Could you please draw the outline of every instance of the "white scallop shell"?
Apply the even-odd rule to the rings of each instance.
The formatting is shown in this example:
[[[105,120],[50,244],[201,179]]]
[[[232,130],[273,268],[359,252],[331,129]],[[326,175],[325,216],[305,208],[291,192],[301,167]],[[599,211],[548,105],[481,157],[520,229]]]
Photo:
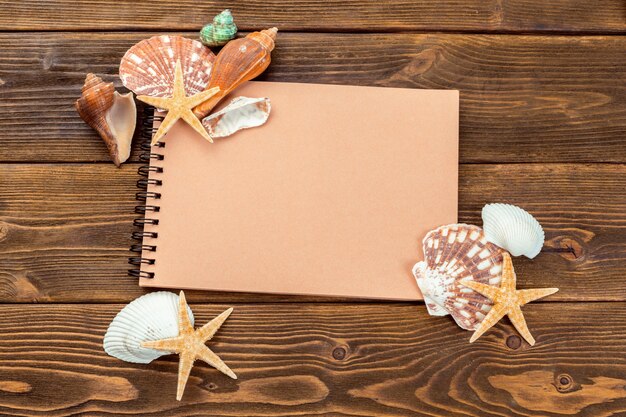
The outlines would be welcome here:
[[[469,278],[481,283],[492,285],[498,285],[501,279],[502,263],[502,250],[486,240],[481,227],[465,224],[452,224],[437,228],[429,232],[423,240],[424,260],[414,266],[413,273],[424,298],[429,314],[439,316],[450,314],[461,328],[468,330],[474,330],[492,308],[492,302],[480,294],[460,284],[461,280]]]
[[[544,244],[545,236],[543,229],[537,220],[530,214],[521,208],[513,205],[507,204],[496,203],[485,205],[482,210],[483,228],[487,240],[509,252],[513,256],[518,256],[523,255],[531,259],[537,256]]]
[[[107,354],[127,362],[138,363],[148,363],[159,357],[169,353],[141,347],[141,342],[174,337],[179,334],[178,323],[179,296],[170,292],[160,291],[144,295],[136,299],[123,308],[112,321],[105,335],[103,343],[104,349]],[[193,312],[188,307],[188,312],[192,326],[194,322]]]
[[[125,87],[131,90],[137,95],[145,95],[157,97],[172,97],[173,85],[176,62],[180,60],[184,78],[185,91],[188,96],[204,91],[209,81],[215,56],[209,48],[194,40],[174,35],[159,35],[141,41],[130,48],[122,58],[119,69],[120,78]]]

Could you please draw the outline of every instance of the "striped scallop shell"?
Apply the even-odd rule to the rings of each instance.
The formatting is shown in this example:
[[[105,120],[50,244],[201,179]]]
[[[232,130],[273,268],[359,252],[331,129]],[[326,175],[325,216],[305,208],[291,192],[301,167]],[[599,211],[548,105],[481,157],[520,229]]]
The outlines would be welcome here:
[[[185,91],[188,96],[204,91],[209,81],[215,55],[206,47],[197,41],[174,35],[160,35],[143,40],[131,47],[121,60],[119,72],[123,85],[138,95],[146,95],[156,97],[172,97],[176,61],[180,60],[183,71],[185,86]]]
[[[474,330],[493,306],[491,300],[458,283],[462,280],[469,278],[481,283],[492,285],[500,285],[503,258],[501,249],[486,240],[482,229],[476,226],[463,224],[453,224],[440,227],[429,232],[423,240],[424,260],[414,265],[413,272],[424,298],[429,314],[441,316],[450,314],[461,328],[468,330]]]

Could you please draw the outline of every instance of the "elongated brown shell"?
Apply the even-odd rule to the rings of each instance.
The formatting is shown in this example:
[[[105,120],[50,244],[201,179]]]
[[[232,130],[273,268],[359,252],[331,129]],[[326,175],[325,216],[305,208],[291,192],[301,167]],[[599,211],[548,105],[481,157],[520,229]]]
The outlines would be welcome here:
[[[477,282],[497,286],[500,282],[503,262],[502,249],[487,241],[481,228],[476,226],[464,224],[453,224],[440,227],[429,232],[423,240],[424,260],[414,265],[413,272],[430,314],[435,315],[451,315],[459,326],[467,330],[474,330],[492,307],[492,303],[488,298],[458,283],[464,279],[472,279]]]
[[[136,123],[136,108],[132,93],[121,95],[116,92],[112,83],[106,83],[94,74],[89,73],[82,88],[82,95],[75,103],[75,107],[81,118],[101,136],[107,147],[112,160],[118,167],[127,160],[130,154],[131,143]]]
[[[209,48],[194,40],[174,35],[160,35],[143,40],[131,47],[121,60],[119,74],[123,84],[137,95],[146,95],[156,97],[172,97],[174,74],[177,60],[181,62],[184,78],[186,95],[189,96],[205,90],[210,78],[215,56]]]
[[[207,116],[218,103],[222,99],[241,84],[258,76],[268,67],[271,61],[271,52],[274,48],[277,29],[271,28],[258,32],[254,32],[243,38],[234,40],[227,43],[217,56],[207,89],[219,86],[220,92],[205,102],[194,108],[194,114],[201,119]]]

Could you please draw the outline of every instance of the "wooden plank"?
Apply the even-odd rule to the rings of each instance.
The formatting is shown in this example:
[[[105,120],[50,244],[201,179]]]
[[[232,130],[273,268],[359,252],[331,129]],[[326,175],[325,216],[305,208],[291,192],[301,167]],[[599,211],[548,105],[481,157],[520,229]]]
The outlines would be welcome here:
[[[132,223],[135,200],[136,164],[117,169],[111,164],[79,165],[43,165],[1,164],[0,172],[0,302],[120,302],[130,300],[143,293],[132,279],[126,276]],[[461,165],[460,174],[459,221],[481,225],[480,210],[488,202],[505,202],[521,205],[537,216],[545,228],[547,242],[543,252],[534,260],[515,258],[520,287],[558,287],[562,290],[551,298],[557,300],[626,300],[626,283],[623,278],[626,273],[626,194],[626,166],[613,164],[599,165],[559,164],[485,165]],[[190,294],[191,300],[220,302],[299,301],[308,299],[280,296],[205,292]],[[420,249],[416,237],[416,256]]]
[[[622,2],[618,0],[591,0],[584,2],[569,0],[557,0],[549,2],[538,0],[450,0],[435,2],[410,2],[395,0],[381,2],[373,0],[267,0],[262,3],[250,0],[237,2],[217,1],[196,2],[188,1],[161,1],[156,8],[153,2],[128,0],[72,1],[68,0],[42,1],[16,1],[2,0],[0,6],[3,12],[0,16],[0,28],[4,30],[147,30],[197,30],[225,7],[232,7],[239,29],[254,30],[277,25],[281,30],[334,31],[428,31],[535,32],[624,32],[626,28]]]
[[[422,88],[460,89],[461,93],[460,157],[462,162],[626,162],[626,54],[626,37],[549,37],[543,36],[413,35],[280,34],[272,65],[262,79],[274,81],[308,82]],[[105,148],[98,137],[77,115],[73,107],[87,72],[95,72],[120,85],[117,74],[120,59],[129,46],[150,34],[134,33],[95,34],[91,33],[52,34],[0,34],[0,149],[0,162],[37,161],[59,162],[109,161]]]
[[[26,315],[22,306],[0,306],[0,414],[16,416],[133,415],[290,416],[471,416],[475,417],[569,415],[601,417],[626,414],[626,357],[626,307],[625,303],[539,303],[526,306],[523,313],[538,343],[530,348],[506,320],[473,344],[468,344],[470,333],[457,328],[449,317],[428,317],[423,306],[400,304],[235,305],[235,311],[208,345],[239,375],[234,381],[199,361],[193,368],[182,402],[175,401],[177,358],[171,355],[146,365],[126,363],[106,355],[101,344],[108,325],[122,305],[31,305]],[[224,305],[192,305],[197,324],[205,323],[228,306]]]

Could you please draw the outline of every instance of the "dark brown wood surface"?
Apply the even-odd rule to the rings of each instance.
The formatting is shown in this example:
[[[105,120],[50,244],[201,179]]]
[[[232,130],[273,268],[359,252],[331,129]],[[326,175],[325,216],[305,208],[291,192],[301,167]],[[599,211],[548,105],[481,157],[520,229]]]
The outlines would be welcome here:
[[[278,48],[274,51],[272,67],[261,79],[276,81],[331,83],[419,88],[453,88],[461,91],[461,129],[460,158],[463,163],[492,162],[505,163],[554,162],[626,162],[626,36],[549,36],[429,34],[342,34],[278,33]],[[8,117],[0,118],[0,161],[14,162],[43,161],[108,161],[106,150],[88,126],[76,117],[73,103],[79,95],[87,72],[93,72],[121,86],[117,73],[120,59],[132,44],[155,33],[80,33],[0,33],[0,100]],[[38,121],[33,122],[33,110]],[[196,33],[186,32],[192,38]]]
[[[323,1],[319,0],[219,2],[163,1],[0,1],[0,416],[140,415],[163,416],[626,416],[626,4],[621,0],[563,0]],[[473,344],[468,344],[470,333],[457,328],[449,318],[428,317],[423,303],[391,303],[311,297],[199,292],[187,294],[199,325],[231,305],[236,310],[209,345],[241,376],[236,382],[201,364],[194,367],[183,402],[175,402],[176,357],[164,357],[149,365],[134,365],[106,356],[101,342],[109,322],[125,303],[144,293],[126,274],[137,179],[138,146],[129,163],[118,169],[110,163],[102,141],[76,116],[73,105],[87,72],[94,72],[121,86],[116,76],[119,59],[131,44],[159,32],[176,32],[191,36],[218,11],[230,6],[242,31],[277,25],[280,30],[272,65],[262,80],[426,88],[453,88],[461,91],[459,221],[480,224],[480,210],[485,203],[498,201],[522,205],[538,217],[546,232],[546,246],[535,260],[515,258],[519,288],[557,286],[560,292],[523,309],[538,345],[529,347],[506,320]]]
[[[138,203],[134,199],[137,164],[128,164],[119,169],[109,164],[0,164],[0,198],[3,216],[0,220],[0,252],[4,256],[0,273],[0,300],[4,302],[128,302],[143,292],[126,276],[128,248],[131,243],[129,232],[133,230],[134,208]],[[626,210],[626,166],[615,164],[463,164],[460,170],[459,221],[481,225],[480,210],[484,204],[496,201],[522,205],[535,214],[546,230],[546,244],[543,253],[534,260],[515,258],[521,287],[555,286],[562,288],[551,300],[626,300]],[[260,296],[223,293],[211,295],[211,299],[223,302],[293,301],[293,297]],[[200,293],[189,298],[198,301],[207,301],[207,293]]]
[[[623,0],[554,0],[547,2],[540,0],[453,0],[413,2],[398,0],[268,0],[261,1],[241,0],[236,2],[220,1],[164,0],[156,2],[129,0],[101,0],[97,1],[79,0],[20,1],[2,0],[0,4],[0,27],[10,30],[68,30],[195,30],[205,24],[217,13],[228,6],[236,12],[238,27],[242,30],[252,30],[271,25],[290,31],[298,30],[344,32],[419,31],[552,32],[579,32],[624,33],[626,28]]]
[[[600,417],[626,414],[626,303],[543,303],[526,308],[525,316],[538,342],[533,349],[521,342],[512,325],[503,322],[474,344],[467,343],[471,334],[452,325],[447,320],[427,315],[423,306],[404,304],[239,304],[209,345],[239,374],[236,382],[199,363],[193,368],[182,403],[173,400],[177,374],[176,356],[165,356],[148,365],[125,363],[102,353],[102,334],[122,305],[34,305],[26,315],[23,306],[0,307],[0,412],[17,415],[71,416],[84,412],[94,416],[124,415],[199,416],[385,416],[435,415],[484,417],[488,416],[571,415]],[[223,311],[227,305],[191,304],[197,321],[203,323]]]

